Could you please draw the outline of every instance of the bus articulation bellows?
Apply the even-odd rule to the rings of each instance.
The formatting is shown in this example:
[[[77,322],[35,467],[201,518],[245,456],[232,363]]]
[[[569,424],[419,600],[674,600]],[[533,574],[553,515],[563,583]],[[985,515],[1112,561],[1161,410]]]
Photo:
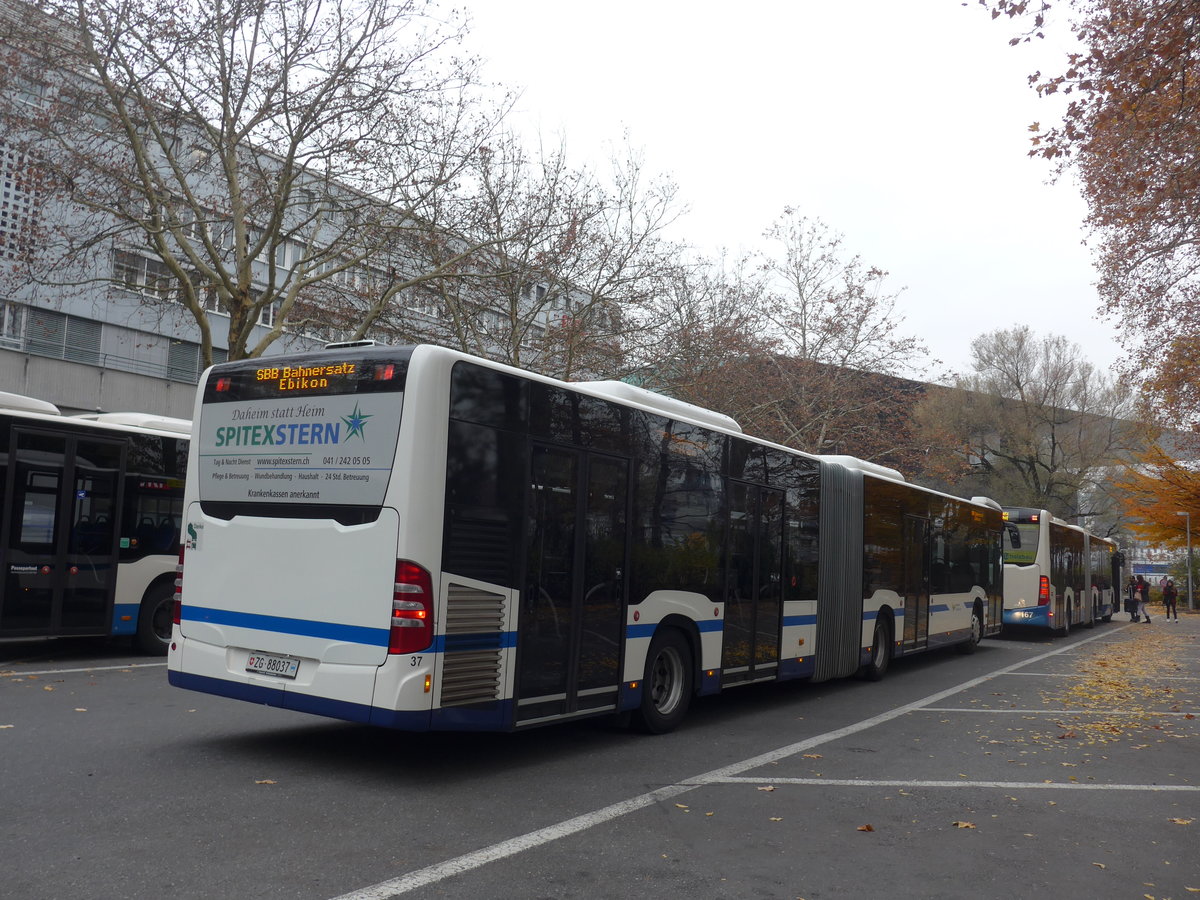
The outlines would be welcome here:
[[[952,644],[968,652],[1001,625],[1001,510],[993,501],[960,499],[909,484],[895,471],[845,457],[815,457],[747,436],[726,416],[617,382],[566,383],[434,346],[350,346],[278,360],[229,362],[211,368],[199,383],[169,677],[179,687],[359,722],[412,730],[512,730],[588,716],[627,714],[652,733],[670,730],[682,719],[692,698],[759,681],[883,676],[892,658]]]

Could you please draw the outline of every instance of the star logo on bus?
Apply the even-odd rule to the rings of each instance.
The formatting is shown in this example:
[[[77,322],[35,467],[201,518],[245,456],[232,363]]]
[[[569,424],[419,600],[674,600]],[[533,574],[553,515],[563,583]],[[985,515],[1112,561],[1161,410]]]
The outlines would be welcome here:
[[[356,435],[365,441],[365,429],[366,420],[373,416],[361,412],[357,401],[354,409],[350,415],[342,417],[342,421],[348,426],[347,439]]]

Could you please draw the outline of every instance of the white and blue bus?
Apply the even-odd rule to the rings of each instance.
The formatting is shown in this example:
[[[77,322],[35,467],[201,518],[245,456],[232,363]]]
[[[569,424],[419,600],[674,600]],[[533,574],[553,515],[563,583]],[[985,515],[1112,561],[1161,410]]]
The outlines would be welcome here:
[[[135,413],[107,413],[68,417],[48,402],[0,391],[0,544],[4,575],[0,581],[0,639],[102,636],[130,636],[143,652],[164,655],[172,632],[172,608],[190,429],[186,420]]]
[[[882,677],[892,658],[953,644],[968,652],[1001,626],[1001,511],[998,503],[959,499],[909,484],[895,471],[848,458],[818,458],[744,435],[728,417],[619,382],[567,383],[434,346],[384,347],[348,345],[306,355],[218,364],[199,383],[169,677],[175,686],[311,713],[410,730],[512,730],[589,716],[630,714],[646,731],[663,732],[678,724],[693,697],[765,680]]]
[[[1005,521],[1016,527],[1020,544],[1016,547],[1006,532],[1004,576],[1004,605],[1003,622],[1008,625],[1043,627],[1065,635],[1074,626],[1094,627],[1097,621],[1110,622],[1120,595],[1122,557],[1114,543],[1055,517],[1047,510],[1027,507],[1004,507]]]

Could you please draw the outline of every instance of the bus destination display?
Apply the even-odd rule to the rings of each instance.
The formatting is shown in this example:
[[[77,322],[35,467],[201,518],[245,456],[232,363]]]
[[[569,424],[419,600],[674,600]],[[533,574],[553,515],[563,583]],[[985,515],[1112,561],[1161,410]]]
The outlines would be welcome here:
[[[358,364],[354,362],[340,362],[342,363],[308,366],[279,366],[263,367],[256,370],[254,379],[260,384],[265,382],[274,386],[279,393],[287,393],[317,390],[326,390],[348,380],[358,378]]]

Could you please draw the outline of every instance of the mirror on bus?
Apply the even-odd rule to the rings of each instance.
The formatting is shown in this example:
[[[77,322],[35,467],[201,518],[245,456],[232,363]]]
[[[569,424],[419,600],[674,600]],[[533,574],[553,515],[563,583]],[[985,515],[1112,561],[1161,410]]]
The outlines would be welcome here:
[[[1019,549],[1021,546],[1021,539],[1019,530],[1015,524],[1007,521],[1004,526],[1009,538],[1009,545],[1010,549]]]

